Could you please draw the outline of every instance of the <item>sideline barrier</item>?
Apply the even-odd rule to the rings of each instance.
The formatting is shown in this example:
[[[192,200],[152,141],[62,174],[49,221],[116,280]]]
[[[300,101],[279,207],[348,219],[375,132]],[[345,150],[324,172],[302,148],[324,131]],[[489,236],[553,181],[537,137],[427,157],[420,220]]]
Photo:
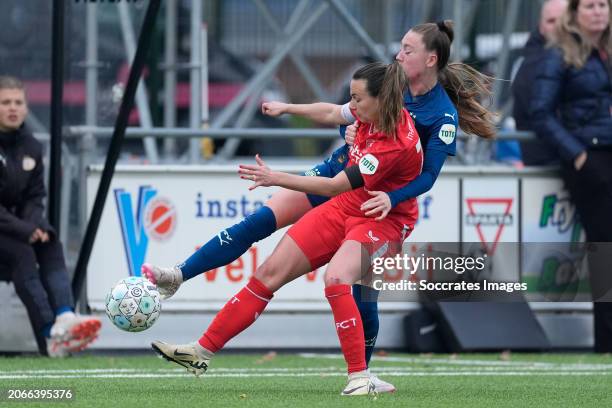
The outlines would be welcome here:
[[[199,336],[221,305],[245,283],[254,266],[268,256],[282,235],[282,231],[256,244],[233,264],[201,276],[184,285],[176,296],[164,303],[161,318],[151,330],[136,334],[118,331],[107,319],[104,312],[104,297],[111,286],[144,260],[169,266],[188,256],[196,247],[224,228],[240,220],[244,212],[251,211],[273,193],[271,188],[247,192],[248,182],[237,178],[235,162],[227,165],[187,166],[118,166],[93,252],[87,279],[88,298],[94,314],[101,316],[103,326],[99,340],[93,345],[93,349],[145,349],[152,340],[163,339],[179,343],[191,341]],[[555,170],[551,168],[465,167],[446,166],[434,188],[419,199],[420,221],[404,248],[410,251],[412,243],[435,242],[480,241],[468,200],[475,215],[484,214],[491,224],[501,223],[504,227],[497,238],[499,225],[482,226],[481,235],[490,245],[496,238],[500,249],[513,248],[512,242],[569,242],[575,234],[574,212]],[[301,278],[281,290],[256,324],[229,344],[229,348],[336,348],[337,342],[327,303],[323,297],[322,270],[316,274]],[[575,349],[592,347],[591,302],[529,302],[554,349]],[[0,283],[0,291],[11,302],[0,316],[0,322],[5,329],[0,334],[0,351],[34,351],[36,347],[24,309],[11,286]],[[404,315],[419,308],[418,302],[380,302],[381,321],[378,348],[396,348],[405,346]],[[307,169],[311,163],[268,162],[275,169],[298,172]],[[89,201],[97,185],[101,168],[91,167],[87,179]],[[505,273],[518,274],[520,258],[516,257],[501,263]],[[554,281],[564,283],[566,269],[560,264],[551,271]],[[523,261],[523,275],[531,267]]]
[[[128,275],[139,275],[143,261],[161,265],[173,265],[183,260],[202,244],[262,205],[275,189],[260,188],[250,193],[246,188],[251,183],[237,178],[237,163],[224,165],[192,166],[119,166],[113,181],[88,269],[87,288],[89,304],[95,310],[103,310],[106,293],[115,282]],[[527,251],[530,243],[568,243],[581,240],[582,232],[576,224],[574,209],[553,168],[530,168],[519,170],[506,167],[459,167],[447,166],[431,191],[419,197],[420,221],[404,245],[404,251],[417,256],[426,243],[479,243],[489,252],[489,259],[496,276],[509,280],[537,281],[543,273],[551,274],[552,280],[561,284],[563,279],[578,279],[576,275],[562,275],[566,269],[561,261],[555,268]],[[174,297],[164,305],[165,310],[182,311],[215,311],[232,295],[244,285],[257,266],[270,254],[282,236],[283,231],[278,231],[271,237],[255,244],[240,258],[231,264],[209,272],[186,283]],[[269,307],[272,312],[312,312],[328,310],[323,294],[323,267],[281,289]],[[395,312],[413,309],[417,296],[409,293],[403,302],[381,302],[381,309]],[[591,308],[587,303],[541,303],[545,310],[583,310]],[[88,202],[96,190],[101,168],[92,167],[88,173]],[[307,166],[270,163],[274,169],[294,172],[303,171]],[[533,295],[530,300],[547,300]],[[584,297],[571,300],[590,300]]]

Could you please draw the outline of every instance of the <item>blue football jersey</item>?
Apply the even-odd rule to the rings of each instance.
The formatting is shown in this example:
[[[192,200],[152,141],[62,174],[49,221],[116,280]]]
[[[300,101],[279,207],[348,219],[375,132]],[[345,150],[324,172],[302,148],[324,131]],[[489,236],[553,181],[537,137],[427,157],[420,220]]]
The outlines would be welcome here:
[[[452,156],[456,155],[456,137],[458,126],[458,112],[441,84],[437,83],[432,90],[424,95],[413,97],[408,90],[404,95],[404,105],[411,115],[420,138],[425,154],[424,166],[428,163],[427,149],[438,150]],[[348,160],[348,147],[345,143],[335,151],[331,157],[304,174],[314,176],[333,177],[344,169]],[[328,200],[328,197],[307,194],[308,198],[314,207]],[[356,120],[347,108],[342,110],[348,122]],[[340,130],[341,136],[344,137],[345,125]]]
[[[449,155],[456,155],[456,137],[458,126],[458,116],[457,111],[443,87],[439,82],[432,90],[424,95],[413,97],[408,90],[404,95],[404,105],[409,112],[414,122],[420,138],[424,150],[433,149],[444,151]]]

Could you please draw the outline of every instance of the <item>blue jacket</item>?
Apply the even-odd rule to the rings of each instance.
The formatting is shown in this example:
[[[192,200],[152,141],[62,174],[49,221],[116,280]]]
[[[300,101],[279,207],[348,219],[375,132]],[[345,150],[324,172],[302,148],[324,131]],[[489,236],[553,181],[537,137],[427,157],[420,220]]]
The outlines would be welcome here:
[[[556,147],[562,159],[571,162],[582,152],[591,148],[612,147],[612,78],[610,72],[609,62],[604,61],[596,50],[592,52],[583,68],[577,69],[564,63],[561,50],[557,48],[545,49],[537,68],[529,111],[534,129]]]
[[[522,53],[523,59],[519,69],[517,72],[512,84],[512,92],[514,100],[513,107],[513,116],[515,120],[517,130],[524,131],[534,131],[532,119],[529,115],[529,109],[532,99],[533,89],[533,85],[539,63],[542,57],[542,53],[545,52],[546,40],[537,29],[531,33]],[[559,162],[559,156],[556,147],[549,142],[540,135],[536,133],[537,139],[521,143],[522,160],[525,165],[545,165]]]

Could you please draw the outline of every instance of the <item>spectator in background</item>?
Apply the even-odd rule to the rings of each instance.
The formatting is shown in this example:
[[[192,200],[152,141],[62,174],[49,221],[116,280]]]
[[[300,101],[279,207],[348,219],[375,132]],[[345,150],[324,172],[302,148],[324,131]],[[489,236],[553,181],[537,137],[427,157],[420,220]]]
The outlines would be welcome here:
[[[547,0],[542,7],[538,29],[532,32],[523,51],[523,61],[513,81],[512,89],[514,101],[513,112],[517,130],[524,131],[534,131],[532,121],[529,116],[528,108],[531,97],[535,72],[546,46],[546,42],[550,40],[556,25],[567,7],[567,0]],[[555,148],[547,142],[543,135],[536,134],[538,140],[521,143],[522,160],[525,165],[544,165],[558,163],[559,158]]]
[[[612,251],[608,248],[612,243],[612,71],[610,59],[612,55],[612,36],[610,28],[610,12],[612,0],[570,0],[567,8],[554,32],[552,46],[545,50],[537,65],[529,111],[535,131],[555,147],[561,159],[561,172],[586,232],[587,241],[594,244],[589,246],[588,258],[591,290],[594,302],[593,307],[596,352],[612,352]]]
[[[54,230],[45,218],[43,200],[46,196],[42,156],[42,146],[23,125],[28,112],[23,84],[17,78],[0,76],[0,264],[10,271],[9,279],[13,282],[18,295],[26,307],[41,353],[56,357],[63,357],[74,351],[82,350],[96,338],[101,323],[97,318],[75,315],[74,304],[62,246]]]

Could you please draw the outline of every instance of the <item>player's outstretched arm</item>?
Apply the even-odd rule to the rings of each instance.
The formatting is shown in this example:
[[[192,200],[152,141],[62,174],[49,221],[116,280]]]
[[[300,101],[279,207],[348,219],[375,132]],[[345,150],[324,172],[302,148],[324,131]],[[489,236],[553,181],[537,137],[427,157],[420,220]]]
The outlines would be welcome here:
[[[342,113],[342,105],[338,105],[329,103],[295,104],[290,104],[273,101],[271,102],[266,102],[262,104],[262,113],[274,117],[284,114],[291,114],[301,116],[322,124],[333,126],[346,125],[353,122],[347,121]]]
[[[302,176],[276,171],[272,171],[258,155],[255,155],[257,165],[239,165],[239,171],[240,177],[246,180],[250,180],[255,183],[248,188],[251,190],[261,186],[277,186],[306,193],[332,197],[353,188],[346,172],[341,172],[333,178],[322,177]]]

